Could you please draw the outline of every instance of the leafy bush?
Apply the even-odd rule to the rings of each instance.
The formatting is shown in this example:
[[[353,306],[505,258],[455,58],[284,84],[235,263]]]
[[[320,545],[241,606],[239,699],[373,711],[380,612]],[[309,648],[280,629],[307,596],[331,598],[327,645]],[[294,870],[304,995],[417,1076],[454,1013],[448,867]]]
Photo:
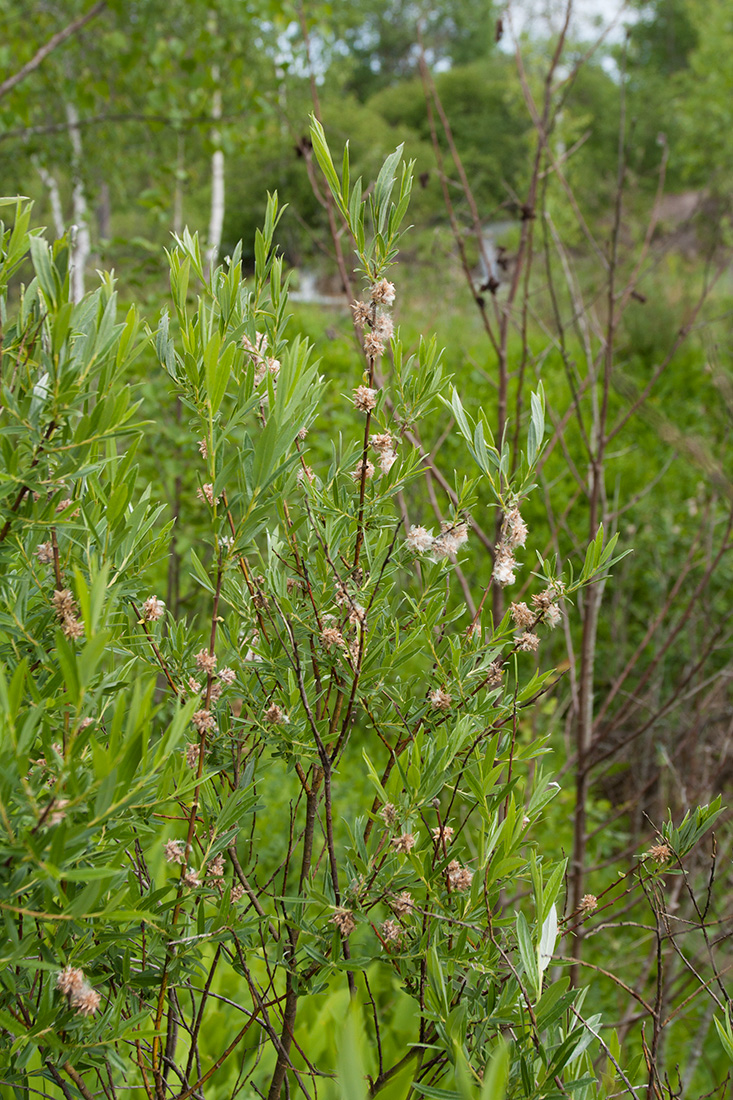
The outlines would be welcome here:
[[[551,858],[544,815],[559,788],[543,765],[548,738],[532,736],[526,721],[554,683],[531,659],[546,631],[572,610],[574,594],[609,573],[615,544],[599,530],[575,576],[539,558],[531,606],[516,602],[499,622],[481,608],[469,623],[452,593],[478,487],[490,494],[502,521],[492,569],[495,586],[511,584],[528,534],[521,512],[544,443],[542,389],[532,396],[522,462],[510,473],[506,442],[493,440],[486,418],[470,419],[444,374],[434,341],[407,358],[389,315],[396,289],[387,279],[409,200],[411,171],[390,155],[365,199],[345,157],[339,179],[321,129],[313,124],[314,150],[333,198],[353,232],[366,295],[354,308],[365,352],[348,403],[350,434],[333,438],[331,460],[308,468],[308,434],[324,386],[307,340],[287,334],[287,290],[272,242],[280,211],[273,196],[255,243],[255,278],[243,282],[240,250],[207,278],[196,238],[185,232],[170,257],[172,313],[145,335],[133,310],[119,322],[112,279],[78,303],[69,302],[68,249],[29,231],[31,209],[19,201],[3,239],[0,681],[0,897],[7,935],[0,973],[0,1060],[3,1086],[15,1095],[84,1096],[133,1087],[154,1098],[304,1093],[353,1099],[367,1095],[481,1098],[613,1095],[658,1080],[638,1045],[623,1054],[599,1014],[583,1010],[588,994],[552,964],[559,943],[602,906],[656,899],[665,870],[687,882],[683,859],[720,813],[719,800],[665,831],[602,900],[588,894],[575,912],[564,911],[566,860]],[[209,540],[190,552],[190,566],[209,606],[207,618],[175,617],[148,587],[148,570],[167,551],[170,526],[164,507],[137,490],[136,449],[145,445],[144,409],[132,405],[125,372],[150,339],[199,441],[199,494],[181,505],[207,516]],[[443,402],[478,469],[457,488],[456,506],[439,533],[402,525],[400,494],[423,475],[408,430]],[[34,275],[9,314],[8,287],[29,253]],[[378,364],[390,342],[394,367],[383,385]]]

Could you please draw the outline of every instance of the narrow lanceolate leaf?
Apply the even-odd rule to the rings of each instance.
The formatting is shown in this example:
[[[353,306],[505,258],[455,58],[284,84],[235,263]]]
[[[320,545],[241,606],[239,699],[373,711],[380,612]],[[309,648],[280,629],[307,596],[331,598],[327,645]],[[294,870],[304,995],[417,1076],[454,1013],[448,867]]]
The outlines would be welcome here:
[[[214,371],[213,382],[209,391],[209,395],[213,415],[216,415],[226,391],[231,373],[232,366],[237,349],[235,343],[229,343],[220,355]]]
[[[363,1054],[364,1024],[361,1018],[361,1010],[357,1002],[352,1002],[344,1022],[338,1054],[338,1074],[340,1089],[339,1095],[344,1100],[367,1100],[368,1088]]]
[[[374,206],[377,218],[377,234],[383,234],[386,228],[389,211],[389,203],[396,179],[396,170],[401,158],[404,147],[401,143],[394,152],[387,157],[378,176],[374,189]]]
[[[504,1100],[507,1088],[510,1064],[508,1047],[504,1041],[500,1039],[498,1045],[485,1069],[483,1083],[479,1100]]]
[[[516,927],[519,951],[522,964],[529,988],[528,992],[536,998],[539,994],[540,988],[540,976],[537,950],[532,942],[531,933],[526,919],[523,913],[519,912],[516,918]]]
[[[541,449],[544,432],[544,393],[541,383],[537,392],[532,392],[530,396],[531,406],[531,413],[527,447],[528,465],[531,470]]]
[[[310,134],[314,152],[318,163],[332,193],[341,205],[341,188],[328,145],[322,126],[315,117],[311,114]]]
[[[731,1028],[730,1013],[727,1009],[723,1022],[721,1022],[716,1015],[714,1021],[717,1033],[724,1051],[733,1064],[733,1029]]]
[[[540,974],[543,974],[551,962],[557,938],[558,931],[557,914],[554,903],[550,908],[549,912],[542,926],[539,950],[539,966]]]
[[[542,918],[543,924],[556,900],[564,880],[565,871],[567,864],[567,859],[562,859],[555,867],[544,885],[543,898],[543,909]]]
[[[219,356],[221,345],[221,336],[215,331],[211,335],[206,345],[203,358],[205,371],[205,377],[206,391],[210,401],[216,389],[216,378]]]

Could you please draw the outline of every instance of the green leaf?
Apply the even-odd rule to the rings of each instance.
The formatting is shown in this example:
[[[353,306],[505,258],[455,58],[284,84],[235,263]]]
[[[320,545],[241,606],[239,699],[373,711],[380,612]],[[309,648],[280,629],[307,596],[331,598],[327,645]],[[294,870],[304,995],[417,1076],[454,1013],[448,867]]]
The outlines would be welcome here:
[[[509,1076],[509,1051],[505,1042],[501,1038],[486,1067],[479,1100],[504,1100]]]
[[[80,691],[80,682],[75,651],[72,646],[61,631],[57,629],[55,634],[57,659],[62,671],[70,697],[74,703],[78,702]]]
[[[50,248],[46,240],[38,236],[31,236],[29,243],[32,260],[39,284],[51,307],[56,308],[58,301],[59,282],[53,267]]]
[[[528,466],[531,470],[541,448],[544,432],[544,392],[540,382],[537,393],[532,392],[530,396],[531,406],[531,413],[527,448]]]
[[[596,1038],[603,1019],[602,1014],[595,1014],[587,1019],[584,1024],[584,1033],[575,1046],[572,1053],[568,1059],[568,1064],[570,1064],[578,1059]]]
[[[551,961],[558,933],[558,928],[556,908],[553,903],[542,926],[539,950],[539,967],[540,975],[544,973]]]
[[[190,551],[191,560],[195,577],[204,588],[213,595],[215,591],[214,586],[210,577],[203,565],[195,550],[192,548]]]
[[[412,1082],[412,1088],[419,1094],[432,1099],[430,1100],[460,1100],[460,1094],[455,1091],[444,1089],[437,1087],[424,1085],[418,1082]]]
[[[454,1053],[454,1063],[455,1067],[454,1076],[462,1100],[474,1100],[475,1093],[474,1082],[471,1070],[463,1050],[462,1044],[454,1039],[453,1047]]]
[[[517,912],[516,927],[519,951],[525,974],[530,985],[530,991],[535,998],[539,995],[540,987],[540,976],[537,951],[532,941],[531,933],[526,919],[523,913]]]
[[[733,1031],[731,1027],[730,1011],[727,1005],[724,1019],[722,1022],[715,1016],[714,1021],[717,1033],[726,1054],[733,1064]]]
[[[427,959],[427,968],[429,984],[435,995],[440,1006],[441,1013],[446,1021],[450,1013],[450,1005],[441,963],[437,949],[434,944],[430,950]]]
[[[568,991],[569,979],[563,978],[548,987],[543,993],[537,1005],[536,1012],[537,1025],[540,1030],[548,1028],[560,1018],[575,1001],[577,997],[577,990]]]
[[[346,1017],[341,1034],[337,1058],[337,1073],[340,1086],[340,1097],[344,1100],[367,1100],[368,1090],[363,1053],[363,1044],[364,1026],[358,1002],[351,1002]]]
[[[314,115],[311,115],[310,134],[314,152],[317,161],[332,193],[341,206],[341,188],[328,145],[323,128]]]
[[[205,374],[206,393],[213,407],[213,400],[212,396],[216,389],[216,380],[220,349],[221,347],[221,337],[218,331],[213,331],[206,345],[203,358]]]
[[[220,356],[217,364],[212,385],[209,394],[213,415],[216,415],[226,391],[231,374],[237,347],[234,343],[229,343]]]
[[[541,917],[543,924],[556,900],[564,881],[565,872],[567,864],[567,859],[563,859],[554,868],[544,886],[543,893],[543,910]]]

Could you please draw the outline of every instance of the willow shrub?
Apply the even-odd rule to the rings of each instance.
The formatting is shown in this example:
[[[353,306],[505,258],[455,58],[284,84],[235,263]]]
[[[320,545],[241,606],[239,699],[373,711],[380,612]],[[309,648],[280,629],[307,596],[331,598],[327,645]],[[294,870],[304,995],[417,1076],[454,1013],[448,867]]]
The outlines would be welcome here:
[[[572,596],[611,567],[613,548],[600,531],[575,576],[557,576],[551,562],[535,561],[534,598],[494,622],[485,610],[470,623],[452,593],[479,478],[489,487],[503,520],[490,583],[508,585],[531,561],[521,509],[544,438],[543,396],[534,394],[522,467],[513,472],[483,419],[470,423],[430,341],[407,358],[389,315],[396,289],[388,279],[409,199],[411,172],[394,153],[367,194],[334,169],[322,130],[314,124],[313,146],[335,200],[353,233],[366,292],[354,308],[366,353],[354,376],[351,437],[335,439],[329,467],[308,468],[308,429],[318,414],[324,383],[306,340],[287,335],[287,291],[272,240],[280,212],[273,196],[255,246],[256,275],[246,284],[237,252],[207,278],[196,239],[186,232],[170,255],[172,311],[154,334],[143,331],[133,310],[120,322],[112,278],[78,303],[69,302],[68,248],[30,230],[30,206],[17,200],[11,227],[3,229],[0,583],[0,898],[6,935],[0,953],[0,1060],[3,1095],[197,1097],[285,1095],[495,1098],[601,1095],[593,1062],[600,1057],[608,1096],[646,1076],[603,1039],[603,1019],[583,1016],[584,995],[551,960],[557,940],[592,913],[598,899],[586,897],[583,912],[563,913],[565,865],[543,851],[543,811],[558,789],[545,765],[546,741],[522,734],[522,724],[551,682],[533,657],[544,632],[572,610]],[[210,607],[206,620],[173,621],[146,578],[169,544],[166,508],[139,491],[135,455],[146,434],[126,381],[127,367],[152,343],[198,436],[199,494],[185,505],[208,515],[209,542],[190,554],[190,567]],[[403,525],[398,498],[423,473],[404,433],[443,401],[476,465],[476,479],[457,486],[456,507],[439,533]],[[659,838],[667,858],[682,859],[717,814],[715,805]],[[317,1007],[336,995],[344,1020],[336,1052],[323,1043]],[[33,277],[8,306],[8,285],[30,261]],[[378,364],[389,343],[392,365],[383,384]],[[270,794],[288,809],[277,821],[267,809]]]

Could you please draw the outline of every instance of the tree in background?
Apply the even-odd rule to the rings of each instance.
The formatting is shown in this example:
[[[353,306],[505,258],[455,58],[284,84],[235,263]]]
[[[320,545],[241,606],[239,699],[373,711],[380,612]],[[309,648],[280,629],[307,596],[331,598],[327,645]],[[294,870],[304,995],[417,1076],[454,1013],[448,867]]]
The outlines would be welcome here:
[[[731,182],[733,178],[733,140],[731,136],[733,121],[731,106],[733,95],[733,27],[729,5],[718,0],[706,6],[690,0],[688,8],[690,14],[692,47],[688,55],[688,66],[679,76],[675,105],[679,114],[682,134],[680,143],[687,179],[696,186],[710,189],[730,212]]]
[[[683,130],[679,110],[679,96],[680,80],[689,69],[690,57],[697,45],[697,30],[689,0],[654,0],[638,4],[639,16],[628,25],[626,49],[616,49],[616,60],[627,86],[631,166],[649,186],[654,186],[662,154],[660,146],[663,141],[669,148],[668,186],[674,190],[686,184],[683,147]]]
[[[4,150],[21,149],[31,160],[48,192],[56,223],[77,224],[78,249],[88,254],[91,234],[97,243],[130,225],[130,213],[147,210],[168,229],[182,229],[184,184],[195,192],[206,189],[214,200],[212,247],[219,248],[223,213],[223,156],[243,146],[274,67],[260,40],[281,10],[279,3],[235,3],[230,0],[162,4],[159,0],[137,0],[130,4],[106,6],[94,23],[81,30],[1,102]],[[34,53],[36,43],[28,44],[24,4],[6,5],[4,13],[6,39]],[[43,19],[33,28],[40,42],[69,18],[69,4],[46,5]],[[5,189],[20,188],[19,175],[6,179]],[[83,272],[84,257],[80,255],[76,268]]]
[[[416,75],[417,69],[417,36],[421,34],[434,64],[443,69],[488,57],[495,43],[495,21],[492,3],[479,0],[444,0],[440,3],[415,2],[411,0],[369,0],[357,8],[343,0],[337,0],[323,17],[317,5],[304,6],[304,11],[314,22],[330,51],[329,59],[341,69],[346,88],[363,101],[380,89]],[[339,56],[345,59],[338,65]]]

